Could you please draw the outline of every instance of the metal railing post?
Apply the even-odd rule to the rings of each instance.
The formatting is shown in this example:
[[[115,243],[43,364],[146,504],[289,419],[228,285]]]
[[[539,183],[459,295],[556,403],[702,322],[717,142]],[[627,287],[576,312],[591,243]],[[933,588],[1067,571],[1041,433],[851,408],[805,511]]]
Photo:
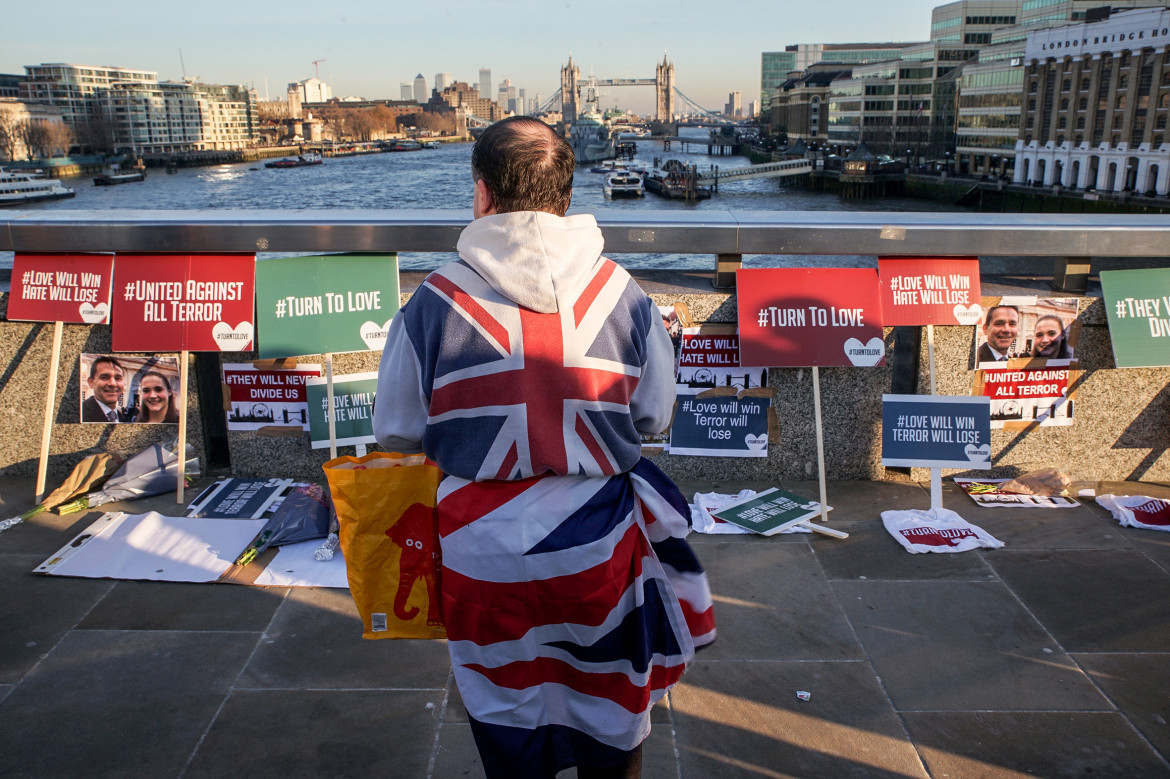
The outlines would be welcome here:
[[[1056,259],[1054,265],[1052,286],[1057,291],[1080,294],[1087,291],[1087,282],[1091,269],[1091,257],[1062,257]]]
[[[722,290],[732,290],[735,286],[735,271],[742,267],[742,254],[716,254],[715,272],[712,282],[713,289]]]

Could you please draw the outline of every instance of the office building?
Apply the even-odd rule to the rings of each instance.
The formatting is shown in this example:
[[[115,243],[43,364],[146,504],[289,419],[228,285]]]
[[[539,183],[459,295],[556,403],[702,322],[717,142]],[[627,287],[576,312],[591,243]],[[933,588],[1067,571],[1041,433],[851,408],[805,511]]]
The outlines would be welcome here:
[[[416,76],[413,83],[413,98],[416,103],[422,104],[427,102],[429,98],[426,81],[420,72]]]
[[[413,90],[413,86],[411,82],[400,82],[400,99],[412,101],[414,100]]]
[[[487,68],[481,68],[479,71],[479,81],[477,87],[479,93],[482,97],[490,99],[492,96],[491,70]]]
[[[155,72],[102,66],[50,63],[25,67],[27,77],[19,83],[22,100],[46,103],[60,110],[62,120],[73,131],[77,144],[93,148],[138,154],[243,148],[257,141],[258,102],[254,91],[240,86],[223,86],[192,82],[158,82]]]
[[[300,103],[320,103],[327,102],[334,96],[328,84],[315,77],[298,82],[289,85],[289,90],[296,90],[299,94]]]
[[[1170,38],[1170,9],[1150,8],[1113,13],[1089,13],[1083,23],[1028,31],[1023,61],[1022,109],[1013,180],[1017,183],[1053,185],[1103,191],[1169,194],[1170,147],[1167,143],[1167,116],[1170,111],[1170,65],[1167,61]]]
[[[729,117],[742,117],[742,107],[741,94],[738,90],[729,93],[728,101],[725,106],[724,110],[724,114]]]
[[[450,73],[443,72],[439,73],[436,73],[435,78],[434,91],[438,92],[442,92],[445,88],[453,83],[453,79]]]
[[[793,72],[802,72],[820,62],[832,62],[850,65],[899,58],[902,47],[915,44],[889,43],[845,43],[841,44],[798,44],[786,46],[783,51],[763,52],[761,56],[761,103],[767,108],[776,89],[786,82]]]

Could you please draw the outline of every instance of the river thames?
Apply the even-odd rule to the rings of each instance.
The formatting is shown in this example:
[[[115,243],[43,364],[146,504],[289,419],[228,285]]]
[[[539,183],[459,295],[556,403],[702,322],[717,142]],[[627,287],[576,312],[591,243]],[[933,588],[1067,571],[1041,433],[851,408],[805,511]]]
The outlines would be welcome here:
[[[371,209],[464,209],[471,219],[470,143],[453,143],[438,149],[329,158],[322,165],[292,169],[269,169],[257,162],[182,169],[171,175],[152,168],[145,182],[103,187],[94,186],[90,178],[67,179],[62,183],[75,189],[75,198],[29,206],[29,210],[128,210]],[[648,210],[679,211],[960,211],[964,209],[932,201],[897,198],[849,200],[828,193],[783,187],[776,178],[722,184],[713,198],[695,203],[660,198],[654,195],[609,201],[602,192],[603,176],[581,166],[575,174],[572,213],[626,212]],[[637,140],[636,162],[650,166],[656,158],[675,159],[704,168],[714,165],[726,169],[750,165],[749,159],[739,156],[710,157],[700,153],[665,152],[660,141]],[[616,254],[612,258],[629,268],[711,269],[714,259],[708,255]],[[745,265],[760,267],[816,265],[848,266],[875,265],[873,256],[810,257],[794,255],[745,256]],[[405,269],[429,269],[453,258],[453,254],[402,253],[399,264]],[[13,254],[0,252],[0,269],[11,268]],[[683,133],[703,138],[708,131],[686,128]]]

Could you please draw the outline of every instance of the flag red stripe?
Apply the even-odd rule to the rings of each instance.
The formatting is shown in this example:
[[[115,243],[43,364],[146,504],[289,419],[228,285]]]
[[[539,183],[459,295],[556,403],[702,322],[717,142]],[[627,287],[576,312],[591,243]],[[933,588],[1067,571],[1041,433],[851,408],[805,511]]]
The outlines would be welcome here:
[[[508,330],[493,317],[473,298],[448,279],[438,274],[431,274],[427,281],[448,296],[486,331],[510,354],[511,353]]]
[[[446,496],[438,505],[438,520],[440,536],[445,536],[483,517],[514,499],[528,489],[543,476],[511,481],[485,482],[473,482]]]
[[[602,473],[607,476],[615,474],[615,470],[605,452],[582,417],[578,415],[576,423],[576,433],[588,450]]]
[[[631,582],[642,574],[642,558],[651,553],[639,526],[631,525],[608,560],[581,572],[532,581],[492,582],[476,579],[445,567],[442,572],[442,594],[449,640],[468,640],[480,645],[522,638],[532,627],[562,623],[570,612],[575,623],[595,627],[601,625],[616,607]]]
[[[564,661],[555,658],[539,657],[528,661],[518,661],[494,668],[490,668],[479,664],[469,664],[463,667],[481,674],[498,687],[521,690],[543,684],[554,683],[566,686],[581,694],[610,700],[633,713],[641,713],[649,707],[651,690],[664,689],[678,680],[685,668],[681,665],[669,667],[653,666],[651,672],[649,682],[646,686],[635,685],[625,673],[583,671]]]
[[[689,632],[692,637],[706,635],[715,629],[714,606],[708,607],[704,612],[697,612],[690,603],[680,598],[679,602],[685,618]]]
[[[575,303],[573,309],[575,321],[575,326],[579,326],[585,315],[607,282],[613,274],[616,265],[608,260],[604,260],[602,266]]]

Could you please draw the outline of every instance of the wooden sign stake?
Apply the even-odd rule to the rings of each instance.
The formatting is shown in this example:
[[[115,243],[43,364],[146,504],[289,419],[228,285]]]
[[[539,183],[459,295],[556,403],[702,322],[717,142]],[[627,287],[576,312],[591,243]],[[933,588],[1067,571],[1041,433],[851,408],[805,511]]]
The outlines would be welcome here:
[[[46,396],[43,430],[36,485],[35,503],[40,504],[44,496],[55,400],[63,327],[63,322],[59,320],[54,323],[52,351],[49,367],[49,375]]]
[[[335,410],[334,405],[334,390],[332,364],[332,353],[325,354],[326,366],[327,413],[330,447],[330,460],[335,459],[337,455]]]
[[[177,504],[184,504],[186,452],[187,399],[188,365],[189,353],[186,349],[180,352],[180,374],[179,383],[180,395],[179,404],[178,447],[177,451],[178,457]]]
[[[826,523],[828,519],[827,510],[827,494],[823,437],[821,399],[819,375],[819,369],[816,365],[812,369],[814,396],[815,421],[817,441],[818,467],[818,472],[820,503],[821,510],[820,521]]]
[[[938,395],[935,367],[934,331],[932,324],[927,324],[928,357],[928,369],[932,396]],[[931,509],[942,509],[941,468],[933,466],[930,470],[930,481]]]

